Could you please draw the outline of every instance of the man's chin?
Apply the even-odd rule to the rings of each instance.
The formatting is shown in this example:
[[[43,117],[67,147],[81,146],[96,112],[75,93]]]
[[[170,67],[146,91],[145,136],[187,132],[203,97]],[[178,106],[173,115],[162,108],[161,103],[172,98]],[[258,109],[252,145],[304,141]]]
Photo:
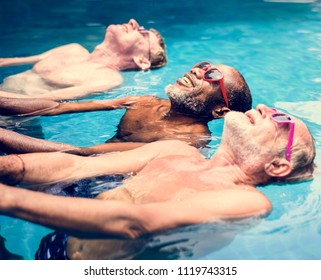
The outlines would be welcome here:
[[[171,97],[170,96],[174,97],[177,96],[181,96],[186,95],[186,92],[182,91],[181,88],[178,87],[174,84],[175,85],[171,84],[167,86],[166,85],[165,91],[167,95],[167,96]]]
[[[165,89],[166,94],[167,94],[172,91],[173,87],[173,86],[174,85],[170,84],[166,86]]]

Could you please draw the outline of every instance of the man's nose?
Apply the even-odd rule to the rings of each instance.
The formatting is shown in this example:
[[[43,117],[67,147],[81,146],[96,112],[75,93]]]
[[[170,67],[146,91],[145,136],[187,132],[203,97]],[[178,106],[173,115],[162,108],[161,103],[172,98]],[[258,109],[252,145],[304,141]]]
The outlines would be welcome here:
[[[138,22],[134,19],[130,19],[128,23],[133,26],[134,29],[138,29],[139,27],[139,26]]]
[[[203,69],[199,68],[192,68],[190,72],[196,76],[197,78],[201,79],[203,76],[205,71]]]
[[[267,116],[269,114],[273,112],[273,109],[263,104],[259,104],[258,106],[257,104],[256,110],[261,114],[263,118]]]

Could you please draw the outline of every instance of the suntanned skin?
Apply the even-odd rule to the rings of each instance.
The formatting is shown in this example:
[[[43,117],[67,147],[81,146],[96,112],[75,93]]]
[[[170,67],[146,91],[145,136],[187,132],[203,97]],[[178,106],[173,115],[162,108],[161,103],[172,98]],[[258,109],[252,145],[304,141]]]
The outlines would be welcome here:
[[[143,97],[129,97],[115,100],[95,101],[91,102],[97,110],[99,104],[106,110],[111,110],[125,108],[127,109],[119,124],[115,135],[111,139],[107,140],[107,144],[101,144],[95,147],[82,148],[62,143],[58,143],[30,137],[0,128],[1,133],[0,140],[0,150],[4,152],[11,153],[41,152],[52,151],[60,151],[83,155],[88,155],[98,153],[121,150],[125,146],[130,147],[128,143],[133,142],[137,143],[136,145],[160,140],[179,139],[187,142],[196,147],[203,147],[210,141],[210,132],[207,124],[210,119],[204,118],[199,118],[178,113],[168,114],[170,110],[170,103],[168,100],[159,98],[152,96],[145,96]],[[61,103],[58,110],[74,103]],[[49,111],[42,114],[51,115]],[[51,112],[55,110],[50,109]]]
[[[183,76],[185,77],[177,79],[176,83],[166,88],[169,99],[160,98],[153,96],[135,96],[109,100],[61,103],[49,100],[29,100],[25,104],[25,100],[5,98],[0,98],[0,114],[5,115],[31,116],[36,115],[48,116],[62,114],[102,110],[127,109],[119,124],[115,135],[106,142],[109,144],[90,147],[85,149],[65,144],[33,139],[9,132],[2,131],[0,149],[7,153],[15,153],[55,151],[62,151],[82,155],[88,155],[93,152],[100,153],[112,151],[115,147],[109,143],[119,143],[117,150],[123,150],[133,147],[133,143],[121,145],[121,142],[147,143],[159,140],[179,139],[186,142],[195,147],[204,147],[210,140],[209,122],[214,119],[223,117],[229,111],[222,98],[219,85],[202,80],[204,70],[197,68],[193,68]],[[224,75],[224,82],[238,85],[243,83],[238,72],[232,67],[224,65],[215,65]],[[215,104],[207,105],[210,98],[216,98]],[[251,108],[250,104],[245,110]],[[199,110],[197,106],[203,106]]]
[[[283,157],[279,157],[277,150],[285,147],[288,136],[288,130],[278,126],[269,118],[275,111],[263,105],[259,105],[256,110],[251,110],[244,114],[237,112],[231,112],[226,115],[221,145],[210,160],[205,159],[197,149],[181,141],[157,141],[129,151],[117,153],[111,153],[93,157],[83,157],[62,153],[39,153],[19,155],[11,155],[0,158],[0,177],[2,181],[11,184],[17,184],[17,180],[24,185],[40,186],[61,181],[72,181],[87,177],[94,177],[104,174],[132,174],[120,187],[100,194],[97,199],[60,197],[18,188],[0,185],[0,213],[24,219],[68,232],[75,237],[68,240],[68,255],[70,259],[94,258],[95,247],[100,243],[88,242],[85,238],[95,238],[111,235],[133,238],[146,234],[181,226],[221,220],[241,219],[268,214],[271,210],[271,202],[254,186],[269,182],[271,177],[286,177],[292,170],[292,165]],[[313,140],[306,126],[300,120],[293,118],[295,125],[295,139],[310,149],[313,145]],[[109,257],[101,254],[98,258]]]
[[[107,91],[122,84],[123,79],[119,71],[124,70],[132,70],[149,69],[151,66],[149,59],[150,52],[156,52],[160,45],[156,36],[153,32],[143,33],[139,31],[143,28],[132,18],[127,24],[117,25],[111,25],[107,27],[105,38],[103,42],[96,47],[92,53],[78,44],[71,44],[55,48],[46,52],[41,54],[23,58],[0,58],[0,66],[11,66],[25,64],[33,64],[32,69],[6,78],[0,87],[0,97],[25,98],[43,98],[55,100],[62,100],[80,98],[88,95],[94,93]]]
[[[202,157],[196,149],[184,144],[172,142],[167,143],[156,142],[123,154],[124,158],[120,163],[130,163],[132,158],[136,158],[138,162],[129,168],[138,174],[125,181],[123,185],[98,196],[96,200],[88,200],[84,201],[87,208],[83,208],[81,199],[73,202],[73,198],[66,198],[65,203],[69,204],[68,209],[63,210],[65,214],[79,216],[78,221],[85,219],[89,223],[85,230],[81,224],[81,231],[88,230],[93,232],[95,237],[105,226],[115,228],[109,233],[122,236],[132,238],[150,232],[157,231],[176,226],[180,226],[231,217],[240,218],[248,217],[252,215],[266,215],[270,210],[271,205],[267,199],[251,185],[240,185],[226,178],[232,178],[238,181],[237,174],[233,172],[233,168],[223,171],[219,168],[216,172],[212,167],[210,163]],[[116,239],[110,241],[114,246],[108,246],[109,241],[93,242],[84,238],[91,236],[69,232],[81,238],[71,237],[68,242],[68,257],[72,259],[80,259],[97,258],[109,258],[115,245],[123,242]],[[50,216],[44,220],[49,221],[59,221],[62,207],[56,196],[49,195],[51,202],[41,203],[43,194],[38,192],[34,193],[16,193],[17,189],[11,188],[10,193],[15,205],[17,201],[25,201],[28,207],[40,207],[42,213],[46,213]],[[65,163],[81,169],[81,163],[75,163],[71,158],[69,162],[64,158]],[[93,252],[102,245],[108,247],[98,256]],[[113,162],[113,166],[117,164],[110,154],[106,155],[106,162]],[[56,170],[60,166],[60,161],[51,159],[58,164],[51,169],[61,174],[61,170]],[[24,182],[31,183],[35,178],[28,177],[28,168]],[[68,225],[74,227],[79,222],[67,222],[58,226]],[[146,158],[141,156],[153,147],[153,152]],[[136,224],[136,219],[143,220],[143,224],[137,227],[130,224]],[[113,212],[116,217],[105,221],[105,217],[108,212],[108,218]],[[28,165],[28,153],[23,158],[27,167]],[[130,216],[124,220],[117,217],[121,212],[122,217]],[[6,197],[6,192],[0,192],[2,197]],[[219,201],[225,201],[223,209]],[[109,202],[96,204],[100,200]],[[32,156],[34,163],[39,161]],[[28,214],[22,218],[27,218],[33,211]],[[52,205],[49,210],[43,208]],[[59,178],[52,178],[53,182]],[[65,175],[69,177],[69,172]],[[119,168],[128,168],[124,166]]]

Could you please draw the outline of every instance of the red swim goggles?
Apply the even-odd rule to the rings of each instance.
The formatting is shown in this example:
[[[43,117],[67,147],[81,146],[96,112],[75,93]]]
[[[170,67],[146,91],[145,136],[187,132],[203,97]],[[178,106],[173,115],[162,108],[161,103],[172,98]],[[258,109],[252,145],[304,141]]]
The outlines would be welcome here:
[[[223,98],[224,98],[227,108],[229,107],[228,99],[223,81],[224,76],[222,72],[220,72],[217,68],[212,66],[209,62],[201,62],[197,64],[192,68],[199,68],[205,71],[203,75],[202,79],[209,82],[215,82],[219,81],[220,86]]]

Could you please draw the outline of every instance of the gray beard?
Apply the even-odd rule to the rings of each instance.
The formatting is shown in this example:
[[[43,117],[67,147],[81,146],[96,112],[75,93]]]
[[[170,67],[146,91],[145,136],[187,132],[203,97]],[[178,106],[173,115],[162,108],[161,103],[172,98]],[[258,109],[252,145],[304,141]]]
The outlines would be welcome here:
[[[172,105],[175,109],[176,110],[182,113],[187,114],[199,115],[200,116],[204,113],[206,108],[204,102],[199,100],[192,96],[188,94],[180,92],[179,89],[176,88],[171,85],[168,85],[165,90],[170,100]]]
[[[262,160],[264,162],[273,155],[273,146],[269,147],[263,146],[254,139],[249,136],[247,129],[249,125],[247,118],[243,113],[237,112],[229,112],[225,117],[225,122],[222,140],[227,144],[232,151],[236,159],[238,164],[242,167],[243,170],[256,170],[260,169],[258,165],[262,165]]]

